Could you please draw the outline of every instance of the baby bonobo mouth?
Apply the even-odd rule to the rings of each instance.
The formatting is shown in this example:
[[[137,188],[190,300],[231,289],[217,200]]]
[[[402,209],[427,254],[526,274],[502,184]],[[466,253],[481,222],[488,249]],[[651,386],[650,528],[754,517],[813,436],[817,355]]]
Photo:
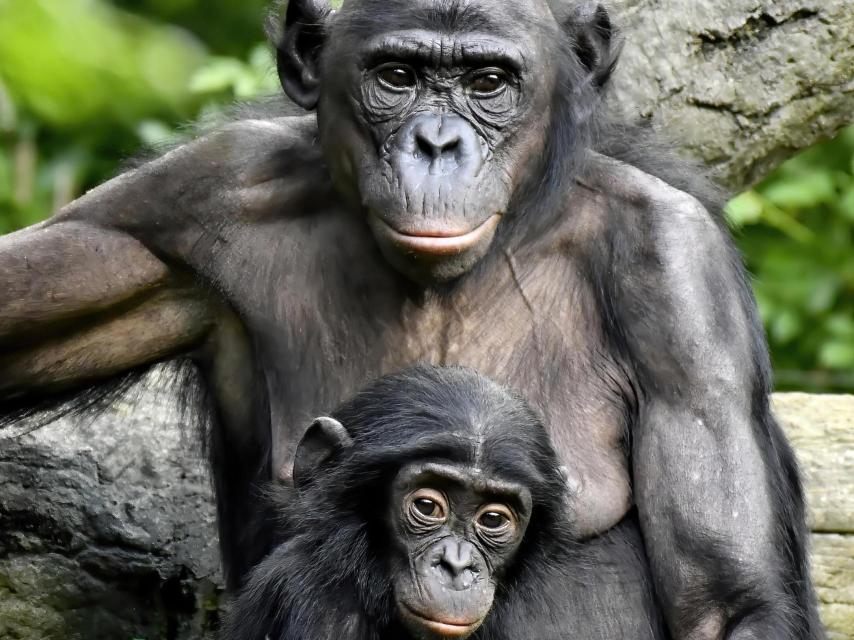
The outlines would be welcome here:
[[[377,231],[386,236],[389,242],[399,249],[409,252],[427,256],[445,256],[463,253],[475,247],[487,237],[493,235],[501,218],[501,214],[495,214],[472,230],[446,229],[441,228],[431,229],[406,230],[401,231],[394,228],[377,216],[372,216],[377,223]]]

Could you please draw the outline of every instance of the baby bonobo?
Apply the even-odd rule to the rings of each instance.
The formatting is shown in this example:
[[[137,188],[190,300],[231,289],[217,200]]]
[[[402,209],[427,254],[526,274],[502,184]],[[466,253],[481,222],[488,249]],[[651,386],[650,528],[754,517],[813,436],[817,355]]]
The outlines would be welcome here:
[[[572,508],[565,498],[565,478],[540,420],[522,399],[471,370],[459,368],[417,367],[378,380],[328,416],[316,419],[297,450],[293,494],[280,501],[279,546],[256,568],[236,600],[224,626],[224,640],[424,640],[462,638],[546,640],[571,637],[608,640],[665,638],[636,524],[631,517],[601,537],[581,543],[574,534]]]

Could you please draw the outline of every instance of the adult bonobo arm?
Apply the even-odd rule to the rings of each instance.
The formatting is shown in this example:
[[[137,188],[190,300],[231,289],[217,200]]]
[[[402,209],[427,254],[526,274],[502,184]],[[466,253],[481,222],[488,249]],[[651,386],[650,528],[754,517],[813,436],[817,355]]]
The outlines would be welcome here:
[[[0,239],[0,400],[4,405],[18,397],[25,407],[29,398],[76,387],[193,349],[211,332],[215,318],[222,318],[197,266],[187,263],[195,248],[209,246],[232,219],[263,217],[271,211],[280,212],[287,195],[294,195],[281,170],[282,152],[297,127],[275,122],[247,121],[228,125],[102,185],[66,207],[51,220]]]
[[[175,353],[201,339],[203,328],[203,308],[198,297],[184,296],[178,278],[137,240],[127,234],[83,222],[58,219],[0,238],[0,371],[0,398],[10,399],[17,396],[42,395],[44,391],[56,391],[113,375]]]
[[[614,335],[622,335],[626,354],[632,363],[639,392],[637,420],[633,429],[632,460],[636,501],[659,595],[675,639],[701,640],[813,639],[822,637],[807,569],[804,506],[795,459],[769,408],[770,376],[765,342],[742,264],[724,229],[697,200],[630,166],[603,160],[593,172],[596,191],[612,194],[609,270],[619,278],[609,292]]]

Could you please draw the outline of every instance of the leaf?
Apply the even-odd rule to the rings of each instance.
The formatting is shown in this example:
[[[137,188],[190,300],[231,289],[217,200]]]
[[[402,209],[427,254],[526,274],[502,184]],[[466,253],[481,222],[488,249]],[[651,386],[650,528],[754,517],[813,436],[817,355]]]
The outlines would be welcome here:
[[[795,176],[788,180],[772,184],[763,190],[764,197],[777,206],[784,209],[800,209],[812,207],[834,201],[836,194],[834,180],[829,173],[821,171],[814,171]]]
[[[239,80],[249,72],[241,61],[230,58],[214,58],[195,73],[189,83],[190,90],[195,93],[214,93],[230,91]]]
[[[849,221],[854,222],[854,185],[845,191],[839,201],[836,209]]]
[[[758,223],[761,218],[764,205],[761,197],[754,191],[748,191],[736,197],[729,202],[725,210],[728,221],[734,226],[739,227]]]
[[[790,342],[802,332],[803,326],[801,319],[792,309],[786,309],[772,320],[770,330],[771,334],[776,341],[781,344],[786,344]]]
[[[836,299],[841,284],[838,279],[834,274],[828,274],[813,288],[807,301],[806,307],[811,313],[815,315],[826,312],[831,309]]]
[[[849,339],[854,342],[854,316],[844,313],[836,313],[828,317],[825,322],[825,327],[828,332],[835,337],[841,339]]]
[[[833,369],[845,369],[854,368],[854,340],[849,341],[831,341],[824,344],[820,349],[818,359],[822,366]]]
[[[55,127],[102,128],[104,121],[129,125],[144,114],[189,115],[194,97],[186,90],[189,77],[203,60],[205,48],[185,30],[158,24],[95,0],[0,0],[0,74],[10,94],[20,109]]]

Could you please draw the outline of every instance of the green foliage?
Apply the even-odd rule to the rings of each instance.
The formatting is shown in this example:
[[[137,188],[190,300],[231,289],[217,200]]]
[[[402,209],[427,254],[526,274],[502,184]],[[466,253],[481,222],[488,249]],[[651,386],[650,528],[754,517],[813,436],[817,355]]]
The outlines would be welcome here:
[[[228,101],[276,91],[277,82],[268,48],[259,44],[263,0],[243,6],[239,14],[254,25],[241,34],[226,20],[236,19],[238,3],[222,2],[232,7],[216,15],[222,30],[232,29],[233,40],[249,51],[247,61],[210,55],[205,45],[187,31],[124,11],[100,0],[0,0],[0,234],[37,222],[85,190],[113,175],[122,160],[144,146],[179,140],[178,123],[212,112]],[[134,3],[186,18],[204,10],[209,3],[186,0],[163,2]]]
[[[231,101],[279,90],[269,48],[261,43],[260,27],[267,0],[7,0],[0,0],[0,234],[35,222],[114,173],[121,160],[142,145],[156,145],[181,139],[180,122],[212,114]],[[731,201],[727,213],[755,280],[757,297],[768,332],[780,387],[854,391],[854,131],[852,127],[833,141],[817,146],[785,164],[761,185]]]
[[[242,57],[260,38],[260,30],[267,8],[271,4],[270,0],[115,0],[115,4],[135,13],[146,15],[158,20],[183,27],[198,35],[216,54]]]
[[[779,385],[784,388],[797,388],[854,391],[854,126],[842,132],[835,140],[815,147],[788,161],[755,189],[739,196],[730,203],[727,212],[750,269],[755,276],[755,289],[761,312],[766,323]]]
[[[43,124],[59,129],[84,128],[99,132],[105,124],[130,126],[140,118],[153,113],[175,117],[187,117],[192,112],[187,85],[188,79],[205,58],[204,46],[187,32],[148,21],[93,0],[0,0],[0,76],[21,110]]]

